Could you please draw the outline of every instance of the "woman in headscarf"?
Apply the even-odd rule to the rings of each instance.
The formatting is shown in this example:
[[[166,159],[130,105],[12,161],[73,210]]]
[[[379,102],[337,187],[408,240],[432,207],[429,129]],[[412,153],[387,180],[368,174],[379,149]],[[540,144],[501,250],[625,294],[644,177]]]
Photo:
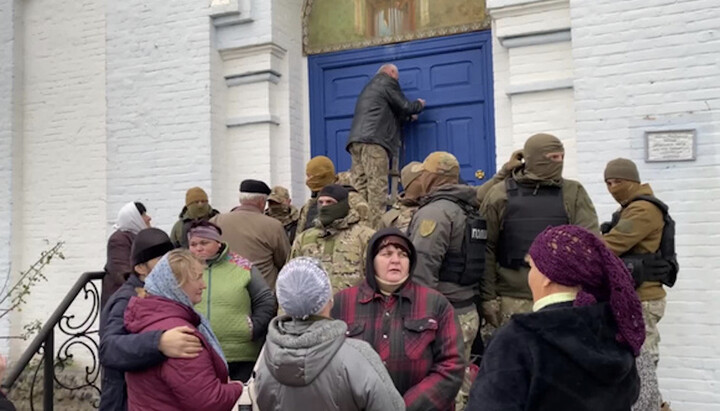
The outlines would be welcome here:
[[[231,410],[242,392],[242,384],[229,381],[227,364],[221,347],[206,318],[192,308],[200,302],[206,285],[203,279],[203,266],[188,250],[176,249],[165,255],[157,264],[146,279],[144,289],[137,297],[132,297],[125,312],[125,328],[132,333],[159,330],[168,330],[180,326],[191,327],[202,344],[200,355],[194,358],[170,358],[158,365],[139,371],[126,373],[129,411],[140,410],[191,410],[224,411]]]
[[[247,381],[251,374],[267,331],[270,320],[276,315],[276,299],[258,269],[248,260],[230,251],[226,243],[221,242],[222,230],[212,222],[200,221],[191,226],[187,236],[190,251],[200,260],[205,262],[204,276],[207,286],[202,295],[202,300],[198,306],[198,311],[206,316],[217,336],[228,362],[230,376],[233,380]]]
[[[523,410],[628,411],[638,397],[639,381],[635,360],[645,337],[641,306],[631,276],[620,259],[614,255],[596,235],[579,226],[562,225],[548,228],[537,236],[530,248],[527,260],[530,266],[528,281],[534,303],[532,313],[514,315],[505,327],[498,331],[488,347],[470,394],[467,410]]]
[[[336,294],[331,317],[345,321],[348,325],[348,335],[368,342],[378,353],[386,367],[398,391],[403,397],[408,410],[452,410],[463,379],[465,364],[463,357],[462,338],[458,338],[459,329],[452,306],[444,296],[436,291],[412,282],[412,274],[417,258],[415,248],[406,235],[395,228],[387,228],[379,231],[371,238],[367,248],[367,261],[364,280],[361,284],[344,290]]]
[[[141,202],[129,202],[122,207],[118,213],[116,223],[113,227],[116,231],[109,237],[107,247],[107,261],[104,270],[106,274],[102,281],[101,308],[104,307],[111,295],[118,290],[133,271],[133,267],[131,263],[131,248],[136,235],[143,229],[150,227],[151,218],[147,213],[146,207]]]

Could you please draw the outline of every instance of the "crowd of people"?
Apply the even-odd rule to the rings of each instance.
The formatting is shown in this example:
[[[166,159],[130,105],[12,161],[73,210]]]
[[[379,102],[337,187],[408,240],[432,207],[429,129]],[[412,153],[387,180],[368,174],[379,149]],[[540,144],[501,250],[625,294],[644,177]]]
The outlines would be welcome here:
[[[453,154],[442,151],[431,152],[422,162],[410,162],[398,173],[403,192],[389,205],[387,182],[401,124],[422,111],[425,101],[407,102],[399,89],[397,67],[384,65],[360,96],[348,145],[354,164],[349,172],[337,173],[331,159],[320,155],[307,162],[306,175],[311,197],[299,210],[293,205],[287,188],[249,179],[240,182],[239,205],[226,213],[213,209],[203,188],[191,187],[171,235],[152,227],[145,205],[132,201],[120,209],[115,233],[109,238],[102,300],[100,358],[103,368],[101,410],[231,410],[244,392],[257,409],[378,410],[661,410],[662,405],[654,369],[659,361],[657,324],[665,310],[665,286],[673,286],[678,268],[668,244],[672,223],[666,207],[640,179],[636,164],[623,158],[608,162],[604,177],[609,191],[621,206],[610,222],[600,226],[591,198],[579,182],[563,178],[564,147],[559,139],[549,134],[534,134],[491,179],[475,188],[460,179],[460,164]]]

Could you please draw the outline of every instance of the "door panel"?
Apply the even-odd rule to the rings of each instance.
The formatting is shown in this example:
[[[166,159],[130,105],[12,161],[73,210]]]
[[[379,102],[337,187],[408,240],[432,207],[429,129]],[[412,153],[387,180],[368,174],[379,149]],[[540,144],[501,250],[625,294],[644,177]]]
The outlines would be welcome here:
[[[427,101],[427,106],[416,121],[405,124],[404,147],[401,153],[401,166],[411,161],[422,161],[428,153],[439,150],[450,151],[457,157],[461,165],[461,177],[471,185],[483,182],[475,176],[477,170],[483,170],[487,178],[493,175],[495,154],[492,94],[492,70],[489,32],[479,32],[365,49],[309,56],[311,132],[311,155],[326,155],[334,161],[339,172],[350,168],[350,157],[345,148],[357,97],[382,63],[391,62],[397,65],[400,73],[400,84],[407,98],[411,100],[421,97]]]

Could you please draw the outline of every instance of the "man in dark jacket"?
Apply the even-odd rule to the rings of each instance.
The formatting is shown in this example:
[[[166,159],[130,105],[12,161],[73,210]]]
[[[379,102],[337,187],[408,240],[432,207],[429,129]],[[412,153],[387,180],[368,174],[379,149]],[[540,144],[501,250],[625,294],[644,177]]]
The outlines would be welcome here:
[[[124,372],[142,370],[162,362],[167,358],[193,358],[197,356],[201,348],[200,342],[189,327],[178,327],[164,332],[156,331],[130,335],[124,326],[124,314],[130,298],[137,295],[136,290],[144,286],[144,279],[164,254],[174,248],[172,243],[166,233],[156,228],[148,228],[139,232],[132,245],[131,258],[134,271],[123,285],[110,298],[101,315],[99,357],[103,370],[100,409],[106,411],[113,410],[122,411],[127,410],[127,396]]]
[[[352,175],[352,184],[367,202],[370,208],[369,220],[371,227],[378,228],[381,217],[386,210],[388,189],[388,172],[391,158],[398,155],[401,142],[402,123],[423,110],[425,102],[422,98],[411,102],[405,98],[398,81],[399,76],[397,67],[392,64],[385,64],[364,88],[358,98],[346,148],[352,158],[352,165],[350,171]]]

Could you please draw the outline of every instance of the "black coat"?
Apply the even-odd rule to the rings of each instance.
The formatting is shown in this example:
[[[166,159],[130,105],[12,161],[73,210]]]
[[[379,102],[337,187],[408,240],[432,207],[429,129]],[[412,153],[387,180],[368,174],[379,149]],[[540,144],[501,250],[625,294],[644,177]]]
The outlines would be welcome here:
[[[131,334],[124,328],[124,314],[130,298],[137,295],[136,289],[145,285],[134,273],[111,297],[101,313],[99,354],[100,362],[103,367],[102,382],[102,392],[100,404],[100,410],[106,411],[113,410],[122,411],[127,410],[127,395],[124,375],[125,371],[136,371],[151,367],[164,361],[166,357],[159,351],[159,343],[163,330],[151,331],[138,334]]]
[[[582,307],[574,307],[571,302],[550,305],[534,313],[515,315],[507,325],[498,331],[489,346],[483,358],[479,373],[471,389],[467,411],[490,410],[518,410],[629,411],[638,397],[640,384],[634,358],[630,348],[617,342],[615,338],[617,328],[609,306],[605,303]]]
[[[389,158],[396,152],[400,146],[401,139],[402,123],[412,115],[421,112],[424,106],[418,101],[408,101],[405,97],[397,80],[384,73],[379,73],[373,77],[369,83],[365,86],[358,98],[346,148],[349,152],[349,146],[353,143],[365,143],[382,145],[388,153]]]

